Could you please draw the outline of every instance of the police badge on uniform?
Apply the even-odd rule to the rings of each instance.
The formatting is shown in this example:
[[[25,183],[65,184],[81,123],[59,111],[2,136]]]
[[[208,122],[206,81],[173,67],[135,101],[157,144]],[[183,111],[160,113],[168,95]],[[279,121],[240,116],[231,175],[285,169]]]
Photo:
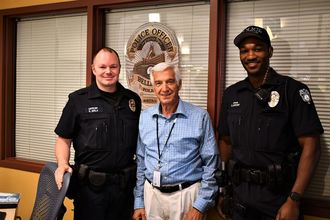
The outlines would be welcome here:
[[[301,89],[300,88],[299,93],[303,101],[308,103],[309,105],[311,101],[311,97],[309,91],[306,89]]]
[[[278,104],[280,97],[279,93],[276,91],[271,91],[270,98],[270,99],[268,103],[269,107],[273,108],[274,107]]]
[[[130,99],[128,103],[129,105],[129,107],[133,113],[134,112],[136,111],[136,104],[134,99]]]

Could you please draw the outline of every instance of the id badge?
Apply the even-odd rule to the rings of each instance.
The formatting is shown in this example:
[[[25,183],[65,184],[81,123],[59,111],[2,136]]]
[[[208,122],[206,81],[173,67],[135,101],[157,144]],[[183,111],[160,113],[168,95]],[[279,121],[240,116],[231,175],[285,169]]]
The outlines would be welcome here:
[[[161,174],[159,170],[155,170],[153,173],[153,181],[152,185],[158,187],[160,187]]]

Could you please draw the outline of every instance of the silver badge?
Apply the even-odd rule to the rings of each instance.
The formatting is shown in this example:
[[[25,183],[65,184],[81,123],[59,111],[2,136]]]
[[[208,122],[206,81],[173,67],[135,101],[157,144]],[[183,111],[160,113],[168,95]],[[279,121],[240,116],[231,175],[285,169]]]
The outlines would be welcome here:
[[[136,104],[134,99],[130,99],[128,105],[129,103],[129,109],[130,107],[131,111],[135,112],[136,110]]]
[[[303,101],[308,103],[309,105],[311,101],[311,97],[309,91],[306,89],[302,89],[298,91],[300,92],[299,93]]]
[[[269,107],[273,108],[274,107],[278,104],[280,97],[279,93],[276,91],[271,91],[270,100],[268,103]]]

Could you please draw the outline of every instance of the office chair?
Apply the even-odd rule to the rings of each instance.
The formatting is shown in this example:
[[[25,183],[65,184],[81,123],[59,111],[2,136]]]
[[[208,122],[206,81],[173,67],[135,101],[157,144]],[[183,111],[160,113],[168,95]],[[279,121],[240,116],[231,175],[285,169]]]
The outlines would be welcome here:
[[[54,173],[57,167],[57,163],[49,162],[45,164],[40,173],[38,185],[36,197],[33,209],[30,220],[58,220],[62,219],[65,213],[66,209],[63,203],[69,185],[71,174],[67,172],[64,174],[63,181],[63,185],[61,189],[62,190],[58,190],[55,180]]]

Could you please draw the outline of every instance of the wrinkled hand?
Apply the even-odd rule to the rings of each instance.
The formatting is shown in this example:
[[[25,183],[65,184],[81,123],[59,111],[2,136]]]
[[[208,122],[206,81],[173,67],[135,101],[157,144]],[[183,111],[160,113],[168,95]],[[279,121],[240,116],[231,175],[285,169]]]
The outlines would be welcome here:
[[[298,220],[299,216],[299,203],[291,200],[292,199],[287,199],[287,200],[281,207],[278,212],[277,217],[276,215],[276,220]]]
[[[55,179],[57,186],[59,190],[62,188],[63,182],[63,177],[65,172],[69,172],[72,173],[72,168],[67,164],[63,164],[65,165],[59,165],[57,169],[55,171]]]
[[[186,213],[183,219],[184,220],[202,220],[203,216],[203,214],[198,210],[194,208],[192,208],[187,212],[189,213]]]
[[[140,209],[135,209],[132,219],[135,220],[145,220],[147,219],[145,215],[145,209],[143,208],[138,208]]]

